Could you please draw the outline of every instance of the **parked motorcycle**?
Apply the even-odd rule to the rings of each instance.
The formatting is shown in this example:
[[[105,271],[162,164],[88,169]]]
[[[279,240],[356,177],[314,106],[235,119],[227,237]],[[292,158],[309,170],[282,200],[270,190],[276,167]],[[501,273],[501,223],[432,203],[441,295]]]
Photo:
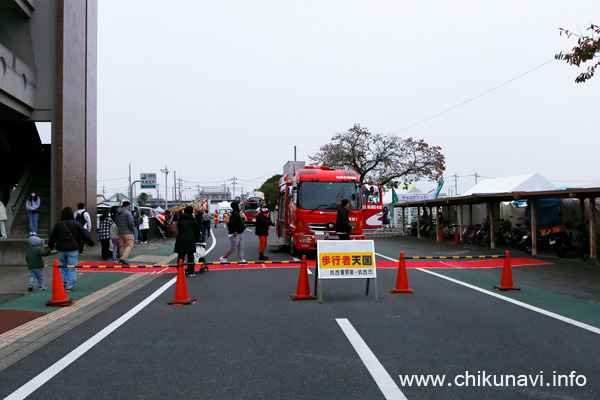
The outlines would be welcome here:
[[[554,243],[554,248],[557,255],[562,258],[566,256],[568,252],[576,251],[579,253],[583,260],[588,260],[590,249],[588,235],[584,224],[580,225],[575,229],[572,229],[570,223],[566,232],[559,232]]]

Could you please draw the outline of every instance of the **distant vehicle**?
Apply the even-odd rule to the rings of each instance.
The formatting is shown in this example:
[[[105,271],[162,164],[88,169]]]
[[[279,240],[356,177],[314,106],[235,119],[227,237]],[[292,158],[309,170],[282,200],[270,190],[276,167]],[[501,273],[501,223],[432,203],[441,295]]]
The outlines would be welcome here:
[[[265,202],[265,197],[263,192],[257,191],[247,193],[246,200],[241,202],[242,206],[242,210],[246,216],[247,220],[246,223],[254,224],[256,222],[256,218],[260,208]]]
[[[216,210],[218,211],[219,215],[219,222],[223,222],[223,215],[226,210],[230,215],[232,211],[231,205],[230,207],[231,202],[225,201],[221,202],[216,205]]]

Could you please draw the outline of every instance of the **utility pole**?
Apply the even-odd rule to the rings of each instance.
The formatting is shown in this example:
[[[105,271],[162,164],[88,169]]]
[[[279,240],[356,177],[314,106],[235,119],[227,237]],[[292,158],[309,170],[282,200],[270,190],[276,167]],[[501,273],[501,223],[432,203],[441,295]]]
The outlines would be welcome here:
[[[475,179],[475,185],[477,185],[478,181],[478,175],[476,171],[474,175]]]
[[[168,209],[168,202],[167,198],[168,194],[168,175],[170,171],[168,169],[166,165],[164,169],[161,169],[161,172],[165,174],[165,210]]]
[[[182,177],[178,178],[178,188],[179,198],[181,202],[182,200],[181,188],[182,184],[182,178],[180,178]]]
[[[132,202],[132,192],[131,188],[132,184],[131,175],[131,165],[129,162],[129,176],[128,180],[129,186],[129,200],[131,204]]]
[[[235,175],[232,180],[233,180],[233,187],[232,200],[235,200],[235,192],[236,180]]]
[[[458,193],[457,185],[457,181],[458,177],[456,171],[454,175],[455,183],[455,195],[459,194]]]

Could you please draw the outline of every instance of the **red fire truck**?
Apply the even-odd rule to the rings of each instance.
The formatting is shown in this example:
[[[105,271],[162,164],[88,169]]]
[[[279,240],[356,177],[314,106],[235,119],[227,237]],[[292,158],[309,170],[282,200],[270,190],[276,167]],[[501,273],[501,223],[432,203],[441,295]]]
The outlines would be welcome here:
[[[257,191],[249,192],[246,196],[246,200],[241,202],[242,210],[246,216],[246,223],[254,224],[261,205],[265,204],[265,197],[263,192]]]
[[[362,207],[364,212],[363,217],[363,229],[381,229],[383,225],[382,223],[383,215],[383,191],[381,185],[375,185],[363,184],[362,200],[363,202]]]
[[[353,240],[364,239],[363,228],[363,217],[361,187],[358,174],[350,170],[338,170],[327,167],[317,167],[307,166],[286,174],[280,179],[278,205],[278,216],[276,226],[278,244],[289,246],[293,256],[300,250],[316,250],[316,240],[322,240],[331,237],[337,239],[336,226],[337,208],[343,198],[350,200],[349,218],[353,228],[350,236]]]

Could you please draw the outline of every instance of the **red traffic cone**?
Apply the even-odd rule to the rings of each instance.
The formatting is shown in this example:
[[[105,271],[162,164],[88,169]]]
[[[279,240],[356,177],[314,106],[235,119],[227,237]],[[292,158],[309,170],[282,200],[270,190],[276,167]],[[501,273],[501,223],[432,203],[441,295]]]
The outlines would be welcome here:
[[[455,231],[454,240],[453,244],[456,245],[460,244],[460,239],[458,227],[455,227]]]
[[[187,305],[196,303],[196,299],[191,299],[188,294],[187,284],[184,272],[183,260],[180,259],[178,264],[177,271],[177,278],[175,292],[175,298],[167,303],[170,305]]]
[[[310,289],[308,276],[308,272],[306,260],[306,256],[303,254],[302,258],[300,271],[298,283],[297,290],[296,294],[291,295],[292,300],[313,300],[317,298],[310,293]]]
[[[440,225],[439,231],[439,235],[438,242],[443,242],[445,241],[443,233],[443,230],[441,226]]]
[[[409,287],[407,276],[405,258],[403,251],[400,255],[399,265],[397,279],[396,287],[390,292],[393,294],[413,294],[413,291]]]
[[[495,289],[499,291],[520,291],[520,289],[515,287],[513,283],[512,272],[510,258],[509,251],[506,251],[505,258],[502,275],[500,286],[494,286]]]
[[[63,306],[68,306],[72,304],[74,300],[67,297],[65,288],[63,284],[62,277],[58,265],[58,261],[54,259],[53,266],[53,279],[52,296],[51,300],[46,303],[46,306],[54,306],[58,307]]]

